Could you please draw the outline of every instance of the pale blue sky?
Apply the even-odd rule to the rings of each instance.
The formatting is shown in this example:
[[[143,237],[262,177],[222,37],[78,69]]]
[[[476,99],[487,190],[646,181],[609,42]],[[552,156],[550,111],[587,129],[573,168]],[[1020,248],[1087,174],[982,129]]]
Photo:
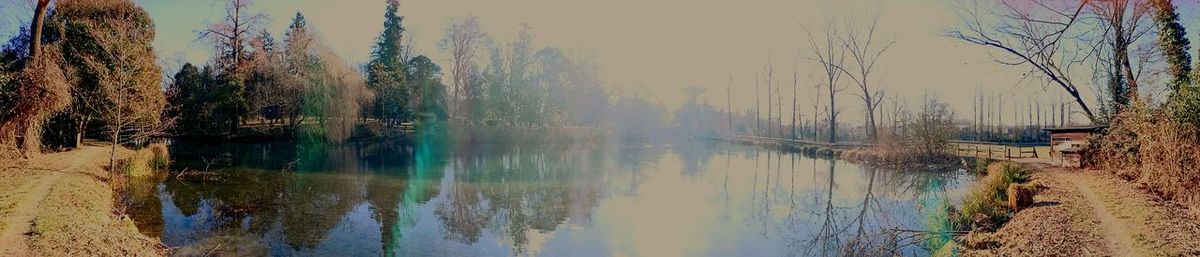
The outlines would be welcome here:
[[[792,66],[800,70],[801,108],[811,108],[807,102],[813,98],[811,86],[819,80],[818,67],[803,58],[809,54],[807,39],[798,24],[816,27],[829,16],[848,18],[861,14],[865,2],[882,2],[882,34],[895,38],[896,44],[880,61],[877,82],[890,92],[913,100],[930,91],[950,102],[964,116],[969,115],[976,87],[991,88],[1019,101],[1033,96],[1056,101],[1059,88],[1044,89],[1034,83],[1019,83],[1019,74],[1027,70],[999,65],[991,61],[983,47],[968,45],[939,35],[958,21],[947,0],[842,1],[822,0],[756,0],[734,1],[693,0],[619,0],[597,1],[575,0],[401,0],[401,14],[405,16],[405,25],[416,39],[416,51],[444,64],[448,59],[436,50],[444,26],[453,16],[478,15],[486,32],[503,42],[511,41],[522,22],[533,27],[535,47],[552,46],[575,50],[592,57],[602,66],[603,79],[609,87],[622,92],[646,92],[669,106],[679,106],[686,98],[682,88],[698,85],[709,90],[701,99],[723,108],[727,105],[723,93],[731,75],[734,81],[733,106],[741,111],[754,105],[754,77],[771,55],[778,79],[790,89]],[[297,10],[303,12],[322,39],[351,64],[365,61],[382,26],[384,0],[254,0],[251,10],[263,12],[270,17],[267,29],[279,38]],[[156,48],[168,63],[177,58],[201,64],[211,56],[210,43],[196,40],[196,31],[223,17],[225,4],[219,0],[134,0],[149,12],[157,25]],[[6,37],[28,18],[27,0],[0,0],[0,13],[7,14],[0,21],[0,36]],[[844,94],[842,103],[847,112],[860,113],[861,105],[850,94]],[[1182,18],[1191,29],[1196,12],[1188,5]],[[1195,30],[1190,30],[1193,42],[1197,42]],[[1084,92],[1093,101],[1091,87]]]

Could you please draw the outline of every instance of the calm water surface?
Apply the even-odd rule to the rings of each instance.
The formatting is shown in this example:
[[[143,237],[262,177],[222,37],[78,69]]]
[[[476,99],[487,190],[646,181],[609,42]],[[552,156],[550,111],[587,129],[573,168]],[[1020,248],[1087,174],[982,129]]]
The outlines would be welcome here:
[[[273,144],[201,145],[176,143],[172,146],[177,161],[174,169],[204,174],[181,178],[167,177],[145,182],[131,190],[132,213],[142,233],[160,238],[178,254],[224,253],[241,255],[442,256],[829,256],[844,250],[899,246],[902,255],[928,255],[922,240],[895,230],[936,230],[940,206],[944,200],[954,201],[971,178],[961,172],[899,171],[873,169],[846,162],[743,146],[705,142],[653,145],[618,144],[605,147],[460,147],[452,149],[357,143],[338,147]]]

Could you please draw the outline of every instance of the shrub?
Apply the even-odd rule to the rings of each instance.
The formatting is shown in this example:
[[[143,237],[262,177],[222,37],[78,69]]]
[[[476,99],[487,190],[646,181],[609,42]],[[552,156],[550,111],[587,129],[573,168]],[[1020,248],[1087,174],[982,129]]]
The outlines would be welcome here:
[[[1173,120],[1166,110],[1147,108],[1140,104],[1136,104],[1115,115],[1109,128],[1088,147],[1088,151],[1093,151],[1093,156],[1085,161],[1086,165],[1114,174],[1124,179],[1132,181],[1165,198],[1194,203],[1200,199],[1196,193],[1200,186],[1200,171],[1194,167],[1200,167],[1200,152],[1195,151],[1200,145],[1200,130],[1190,122]]]
[[[150,161],[153,157],[149,151],[138,150],[120,163],[119,166],[125,175],[132,177],[144,177],[153,174],[153,169],[150,164]]]
[[[1009,219],[1009,209],[1005,206],[1008,201],[1007,189],[1012,184],[1028,182],[1028,172],[1015,163],[1007,162],[998,162],[988,165],[987,174],[965,197],[962,204],[961,211],[951,216],[952,223],[958,225],[961,230],[975,229],[994,230]]]
[[[844,152],[843,150],[839,157],[844,160],[853,161],[854,161],[858,160],[859,152],[856,150],[845,150]]]
[[[820,149],[816,150],[816,154],[822,156],[833,156],[834,153],[832,149],[826,148],[818,148]]]
[[[169,168],[170,161],[170,157],[168,148],[165,143],[157,142],[159,143],[153,143],[147,146],[147,149],[152,153],[152,157],[150,161],[150,166],[157,170],[165,170]]]
[[[162,143],[154,143],[143,148],[136,150],[127,158],[120,163],[118,167],[127,175],[131,177],[144,177],[152,175],[157,171],[162,171],[168,169],[169,165],[169,153],[166,145]]]

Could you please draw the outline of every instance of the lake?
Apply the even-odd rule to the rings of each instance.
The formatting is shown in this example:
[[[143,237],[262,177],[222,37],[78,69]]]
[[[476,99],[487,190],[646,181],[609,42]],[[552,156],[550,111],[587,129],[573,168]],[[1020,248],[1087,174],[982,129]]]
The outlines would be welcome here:
[[[411,145],[368,143],[352,143],[334,146],[284,143],[211,145],[173,142],[174,171],[190,174],[135,181],[129,192],[130,212],[142,233],[159,238],[179,255],[229,254],[238,255],[443,256],[827,256],[852,251],[928,255],[929,244],[938,234],[911,231],[935,231],[944,226],[943,202],[955,202],[974,178],[962,171],[901,171],[870,168],[848,162],[712,141],[650,144],[618,143],[586,146],[563,145],[490,147],[485,145],[438,147],[439,142]]]

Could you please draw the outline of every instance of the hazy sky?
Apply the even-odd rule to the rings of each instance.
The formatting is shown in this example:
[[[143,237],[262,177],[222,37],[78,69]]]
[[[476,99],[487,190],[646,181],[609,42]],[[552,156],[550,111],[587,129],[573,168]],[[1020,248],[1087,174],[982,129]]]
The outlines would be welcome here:
[[[812,85],[821,79],[819,68],[806,58],[812,57],[802,25],[819,29],[825,20],[861,20],[868,4],[881,5],[881,35],[895,40],[895,45],[880,60],[874,80],[889,93],[915,100],[928,91],[951,103],[963,117],[971,115],[971,102],[977,87],[1008,95],[1009,102],[1023,103],[1034,96],[1057,101],[1060,88],[1042,88],[1043,83],[1020,79],[1025,69],[994,64],[984,48],[940,36],[958,21],[950,0],[844,1],[822,0],[750,0],[728,1],[694,0],[618,0],[596,1],[570,0],[401,0],[401,10],[406,28],[416,37],[416,50],[446,66],[447,59],[436,47],[450,18],[471,15],[479,16],[485,31],[502,42],[511,42],[522,22],[533,27],[535,47],[551,46],[579,50],[600,63],[605,83],[610,87],[623,92],[647,92],[673,109],[685,101],[684,87],[699,86],[709,90],[701,99],[725,109],[725,87],[733,76],[733,109],[744,110],[754,105],[754,76],[771,58],[778,82],[785,84],[790,106],[792,67],[798,67],[802,113],[811,116]],[[296,10],[304,13],[324,41],[352,63],[364,63],[381,28],[386,3],[382,0],[255,0],[250,9],[266,13],[272,19],[267,29],[279,38]],[[155,46],[163,59],[181,55],[187,62],[206,62],[211,54],[210,43],[196,40],[196,31],[223,17],[224,1],[194,0],[134,0],[151,13],[158,29]],[[861,103],[847,90],[839,99],[851,121],[861,116]],[[1090,84],[1084,90],[1088,100],[1095,102]],[[13,30],[11,24],[5,26],[4,35]]]

